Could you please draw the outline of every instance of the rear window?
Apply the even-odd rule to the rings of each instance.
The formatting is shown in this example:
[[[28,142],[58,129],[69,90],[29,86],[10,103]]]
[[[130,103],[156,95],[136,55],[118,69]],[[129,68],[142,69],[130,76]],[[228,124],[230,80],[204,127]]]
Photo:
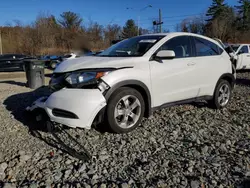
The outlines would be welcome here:
[[[243,46],[240,50],[241,53],[249,53],[249,51],[248,46]]]
[[[196,56],[214,56],[222,54],[223,51],[219,46],[212,42],[208,40],[202,38],[196,37],[194,37],[195,46],[196,52]]]

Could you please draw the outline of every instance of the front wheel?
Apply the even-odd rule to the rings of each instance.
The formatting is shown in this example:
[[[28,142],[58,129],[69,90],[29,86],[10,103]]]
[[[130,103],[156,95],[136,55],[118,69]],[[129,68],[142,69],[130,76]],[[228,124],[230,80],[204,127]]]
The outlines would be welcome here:
[[[107,121],[112,131],[116,133],[126,133],[131,131],[137,127],[141,121],[142,118],[144,114],[145,108],[145,104],[142,95],[136,90],[132,88],[125,87],[121,87],[123,88],[120,88],[112,94],[109,101],[108,102],[106,114],[107,116]]]
[[[232,88],[230,84],[227,80],[220,80],[216,87],[214,94],[213,100],[211,101],[209,101],[211,107],[212,107],[216,109],[221,109],[227,106],[231,98],[232,92]]]

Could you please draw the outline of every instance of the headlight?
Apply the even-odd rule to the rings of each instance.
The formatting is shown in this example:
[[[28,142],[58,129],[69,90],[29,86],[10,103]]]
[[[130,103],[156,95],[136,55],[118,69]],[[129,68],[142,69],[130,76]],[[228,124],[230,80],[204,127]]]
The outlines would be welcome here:
[[[112,71],[110,71],[94,72],[87,72],[83,71],[85,72],[74,72],[67,76],[65,80],[71,85],[74,86],[80,86],[96,84],[99,78],[100,78],[106,75]]]
[[[66,86],[65,85],[65,83],[64,85],[65,79],[64,80],[65,76],[66,75],[60,74],[62,75],[58,75],[54,74],[51,78],[49,82],[49,88],[53,90],[54,91],[58,90]]]

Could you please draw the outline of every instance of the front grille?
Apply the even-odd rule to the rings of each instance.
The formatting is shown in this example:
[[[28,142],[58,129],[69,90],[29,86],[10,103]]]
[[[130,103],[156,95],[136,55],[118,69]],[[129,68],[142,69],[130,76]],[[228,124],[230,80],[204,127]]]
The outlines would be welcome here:
[[[52,110],[52,114],[57,117],[67,118],[74,119],[79,119],[78,116],[71,112],[65,111],[66,110],[56,109],[56,108]]]

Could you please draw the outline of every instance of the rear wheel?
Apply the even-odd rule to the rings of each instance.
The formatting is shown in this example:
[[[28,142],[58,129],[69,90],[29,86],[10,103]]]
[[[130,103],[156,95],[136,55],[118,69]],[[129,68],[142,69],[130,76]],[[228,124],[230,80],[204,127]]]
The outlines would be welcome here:
[[[107,112],[107,120],[110,127],[113,132],[118,133],[126,133],[131,131],[137,127],[141,121],[142,118],[144,114],[145,108],[145,104],[143,98],[140,93],[136,90],[132,88],[124,87],[122,87],[113,93],[108,102],[107,109],[106,114]]]
[[[227,80],[220,80],[216,87],[213,99],[212,101],[209,101],[211,107],[216,108],[214,109],[219,109],[223,108],[227,106],[231,98],[232,92],[232,88],[230,84]]]

